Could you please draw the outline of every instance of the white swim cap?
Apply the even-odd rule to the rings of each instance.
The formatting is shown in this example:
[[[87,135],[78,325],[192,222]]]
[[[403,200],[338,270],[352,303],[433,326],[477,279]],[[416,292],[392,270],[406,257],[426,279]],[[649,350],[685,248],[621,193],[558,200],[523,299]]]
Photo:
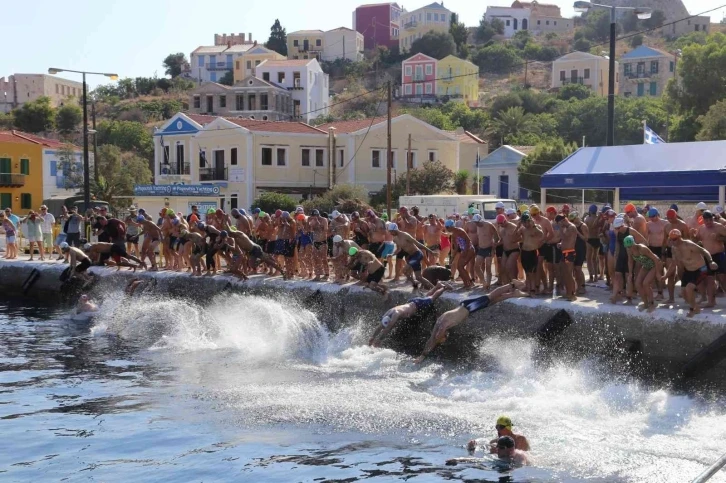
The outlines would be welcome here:
[[[482,221],[482,218],[480,214],[476,214],[472,217],[472,221],[477,222]]]
[[[381,323],[384,328],[385,328],[388,326],[391,321],[391,317],[388,315],[386,315],[382,318]]]
[[[332,215],[333,218],[336,218],[340,216],[340,214],[337,210],[333,210],[331,215]]]
[[[90,243],[87,243],[83,245],[83,250],[86,251],[90,250],[92,246]]]
[[[59,246],[60,249],[63,250],[69,249],[69,244],[65,242],[62,242]]]
[[[707,205],[703,202],[699,202],[696,206],[697,209],[700,210],[706,210],[708,209]]]
[[[495,208],[497,209],[501,209],[505,208],[505,206],[503,202],[498,202],[495,204]]]
[[[516,213],[516,211],[515,210],[510,208],[510,209],[505,210],[505,214],[509,216],[511,215],[515,215]]]
[[[335,235],[333,238],[333,242],[335,243],[339,243],[343,241],[343,240],[342,236],[338,235]]]
[[[617,217],[613,222],[613,227],[615,228],[619,228],[623,226],[624,224],[624,220],[625,219]]]
[[[395,223],[390,223],[388,226],[388,231],[398,231],[399,229],[397,224]]]

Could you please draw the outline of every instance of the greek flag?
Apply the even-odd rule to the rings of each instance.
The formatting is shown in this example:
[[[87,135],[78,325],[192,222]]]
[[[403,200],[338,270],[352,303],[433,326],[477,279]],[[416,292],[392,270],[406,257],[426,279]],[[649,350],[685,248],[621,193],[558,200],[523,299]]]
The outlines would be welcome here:
[[[656,133],[651,129],[644,122],[644,144],[656,144],[665,143],[665,141]]]

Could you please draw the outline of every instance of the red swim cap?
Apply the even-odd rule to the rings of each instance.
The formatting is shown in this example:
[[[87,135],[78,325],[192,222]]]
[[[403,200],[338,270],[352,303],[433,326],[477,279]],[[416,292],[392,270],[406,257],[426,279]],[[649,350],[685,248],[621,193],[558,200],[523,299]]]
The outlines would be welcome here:
[[[546,210],[547,213],[557,213],[557,211],[555,207],[551,206],[548,206]]]
[[[275,213],[275,217],[277,218],[281,217],[282,213],[282,210],[278,209]]]
[[[564,204],[562,207],[562,211],[568,211],[570,210],[570,206],[568,204]]]
[[[501,215],[497,215],[496,220],[497,223],[499,224],[503,224],[507,222],[507,219],[505,215],[499,214]]]
[[[668,219],[673,219],[677,218],[677,213],[675,210],[671,209],[669,209],[666,213],[667,220]]]

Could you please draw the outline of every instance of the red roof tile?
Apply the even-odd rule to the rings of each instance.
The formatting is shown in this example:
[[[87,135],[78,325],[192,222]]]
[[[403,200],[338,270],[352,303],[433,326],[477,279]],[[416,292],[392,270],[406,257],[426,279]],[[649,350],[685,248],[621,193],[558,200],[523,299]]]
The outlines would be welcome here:
[[[445,131],[449,134],[457,138],[460,142],[464,143],[481,144],[487,144],[487,142],[467,131],[462,132],[460,133],[456,131]]]
[[[68,145],[72,143],[67,143],[57,140],[45,138],[33,134],[17,131],[16,132],[17,134],[23,137],[39,143],[47,147],[55,148],[59,148]],[[81,149],[80,147],[74,146],[77,149]]]
[[[15,130],[10,131],[0,131],[0,141],[5,142],[28,144],[39,144],[47,147],[58,148],[69,144],[60,141],[46,138],[37,135]]]
[[[18,136],[12,131],[0,131],[0,142],[14,143],[25,144],[38,144],[32,141]]]
[[[225,119],[244,128],[254,132],[269,132],[292,133],[327,134],[327,132],[312,126],[303,122],[275,121],[252,120],[250,119],[230,117],[222,117]],[[213,116],[195,114],[186,114],[189,118],[202,125],[212,122],[219,117]]]
[[[366,129],[370,126],[382,123],[386,121],[386,117],[372,118],[358,120],[338,121],[321,125],[317,127],[326,132],[327,132],[329,128],[334,127],[338,133],[350,133],[359,131],[362,129]]]

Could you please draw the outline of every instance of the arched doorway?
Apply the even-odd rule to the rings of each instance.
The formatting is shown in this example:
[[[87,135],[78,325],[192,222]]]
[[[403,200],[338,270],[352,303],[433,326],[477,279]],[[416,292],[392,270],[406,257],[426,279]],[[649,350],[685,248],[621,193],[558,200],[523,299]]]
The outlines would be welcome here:
[[[528,20],[526,19],[522,19],[522,29],[524,30],[528,30]]]
[[[519,19],[515,18],[513,20],[513,28],[515,31],[518,30],[518,20]]]

